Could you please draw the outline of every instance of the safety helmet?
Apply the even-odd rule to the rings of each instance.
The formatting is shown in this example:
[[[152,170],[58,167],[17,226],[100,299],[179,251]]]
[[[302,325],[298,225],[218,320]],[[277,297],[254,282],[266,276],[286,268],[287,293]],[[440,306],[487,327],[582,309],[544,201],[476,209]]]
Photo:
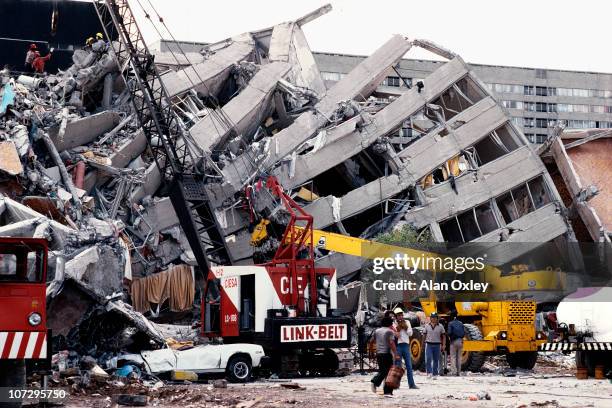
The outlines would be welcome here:
[[[93,44],[94,40],[94,38],[93,37],[89,37],[88,39],[87,37],[86,44],[86,45],[90,45]]]
[[[96,39],[103,39],[103,34],[99,32],[96,34]]]
[[[430,318],[436,318],[438,317],[438,313],[437,312],[433,312],[430,314]]]
[[[33,43],[31,44],[30,44],[29,48],[30,50],[34,50],[37,49],[37,45]]]
[[[393,310],[394,315],[395,313],[396,315],[401,313],[402,315],[404,312],[402,308],[398,307]]]

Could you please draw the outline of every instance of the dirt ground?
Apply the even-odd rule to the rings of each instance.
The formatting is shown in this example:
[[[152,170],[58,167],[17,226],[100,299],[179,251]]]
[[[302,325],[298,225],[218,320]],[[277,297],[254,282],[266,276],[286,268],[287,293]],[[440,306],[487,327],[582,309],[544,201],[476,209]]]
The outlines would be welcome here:
[[[331,407],[335,408],[354,407],[403,407],[436,408],[471,407],[475,408],[494,407],[518,408],[523,407],[555,408],[560,407],[582,408],[589,407],[612,408],[612,385],[609,380],[578,380],[568,374],[537,374],[508,377],[498,374],[470,374],[460,377],[439,377],[435,381],[418,372],[415,379],[419,390],[410,390],[404,385],[394,393],[394,398],[387,398],[371,392],[369,381],[371,374],[364,376],[357,374],[341,378],[309,378],[293,380],[301,388],[293,389],[284,388],[280,382],[259,381],[243,385],[229,384],[227,388],[215,388],[207,384],[167,385],[158,390],[149,391],[149,406],[162,408],[179,407],[183,408],[210,407],[260,408],[269,407]],[[108,408],[117,406],[112,396],[108,395],[74,396],[66,403],[65,407],[87,407]],[[471,401],[481,390],[487,392],[491,399]]]

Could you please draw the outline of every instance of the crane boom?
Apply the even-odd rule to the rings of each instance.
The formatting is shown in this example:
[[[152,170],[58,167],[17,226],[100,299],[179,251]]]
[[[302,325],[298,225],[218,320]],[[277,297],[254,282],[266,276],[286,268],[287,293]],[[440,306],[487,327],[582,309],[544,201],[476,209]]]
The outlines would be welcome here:
[[[210,207],[205,188],[205,177],[195,165],[199,159],[188,146],[189,135],[175,113],[173,103],[166,90],[154,63],[154,57],[148,50],[133,13],[127,0],[94,0],[94,5],[106,36],[109,41],[121,74],[129,91],[137,118],[151,150],[176,213],[200,268],[205,272],[209,270],[211,261],[217,264],[226,264],[232,262],[218,224]]]

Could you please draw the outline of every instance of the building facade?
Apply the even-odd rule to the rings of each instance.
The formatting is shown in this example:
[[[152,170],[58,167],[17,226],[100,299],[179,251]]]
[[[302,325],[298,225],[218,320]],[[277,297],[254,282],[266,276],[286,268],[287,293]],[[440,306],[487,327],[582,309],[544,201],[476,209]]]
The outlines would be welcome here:
[[[532,143],[542,143],[557,123],[564,123],[568,129],[612,128],[612,74],[591,72],[584,72],[473,64],[468,65],[489,88],[508,111],[514,124],[520,129]],[[389,88],[397,88],[397,92],[401,92],[424,78],[446,62],[440,61],[402,59],[395,68],[390,70],[387,77],[383,82],[381,89],[389,92]],[[366,57],[353,55],[313,52],[314,56],[324,80],[330,84],[342,79]]]

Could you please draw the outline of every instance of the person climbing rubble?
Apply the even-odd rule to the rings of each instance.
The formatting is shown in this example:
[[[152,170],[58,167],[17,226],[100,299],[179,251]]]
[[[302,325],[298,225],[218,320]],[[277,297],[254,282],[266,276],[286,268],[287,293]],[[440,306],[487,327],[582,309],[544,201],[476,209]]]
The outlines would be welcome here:
[[[104,39],[104,37],[102,33],[98,32],[95,37],[95,41],[92,43],[91,47],[92,51],[98,54],[101,54],[106,52],[108,48],[108,44],[107,43]]]
[[[45,63],[51,59],[52,54],[54,50],[52,47],[49,52],[46,56],[42,57],[38,51],[36,51],[36,54],[34,59],[33,60],[32,65],[34,72],[38,74],[42,74],[45,73]]]
[[[95,40],[93,37],[88,37],[85,42],[85,45],[84,50],[89,51],[92,49],[92,45],[94,44]]]

